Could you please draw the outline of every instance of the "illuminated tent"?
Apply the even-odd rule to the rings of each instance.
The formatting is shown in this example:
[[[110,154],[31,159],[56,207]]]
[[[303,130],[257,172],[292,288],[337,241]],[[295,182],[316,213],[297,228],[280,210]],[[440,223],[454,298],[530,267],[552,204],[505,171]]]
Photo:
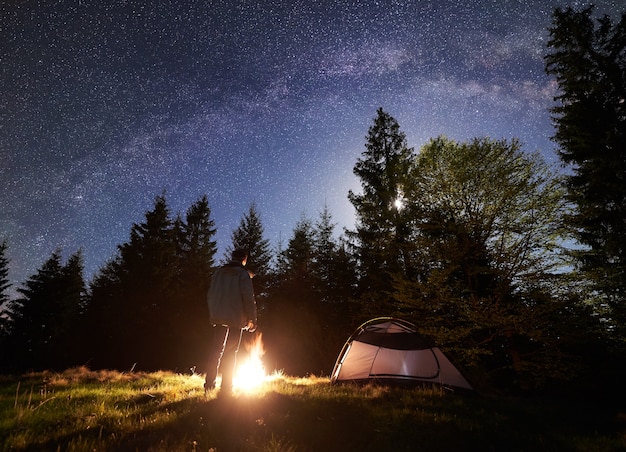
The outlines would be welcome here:
[[[388,383],[416,384],[431,383],[453,388],[473,389],[460,372],[440,350],[428,343],[416,333],[416,328],[412,323],[391,317],[381,317],[370,320],[359,326],[346,342],[339,355],[331,377],[331,383],[340,382],[365,382],[374,381]]]

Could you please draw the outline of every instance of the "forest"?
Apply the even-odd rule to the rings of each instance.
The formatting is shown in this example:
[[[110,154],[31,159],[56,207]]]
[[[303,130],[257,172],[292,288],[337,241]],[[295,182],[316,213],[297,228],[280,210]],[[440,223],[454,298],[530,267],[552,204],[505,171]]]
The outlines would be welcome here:
[[[593,18],[593,7],[578,11],[568,8],[554,11],[544,68],[559,86],[551,113],[563,171],[551,167],[539,154],[525,150],[518,139],[475,138],[464,143],[437,136],[418,149],[411,148],[398,122],[380,107],[365,138],[365,149],[353,167],[362,189],[347,194],[357,216],[353,228],[337,232],[332,213],[324,206],[316,218],[301,217],[286,243],[273,247],[264,235],[263,216],[254,203],[244,212],[227,249],[244,248],[249,251],[248,267],[252,272],[268,368],[294,375],[328,375],[345,340],[360,323],[377,316],[396,316],[417,324],[419,331],[452,357],[478,390],[503,393],[554,391],[596,393],[615,390],[626,375],[620,363],[626,351],[626,16],[614,23],[609,17]],[[10,300],[7,251],[11,238],[0,238],[0,374],[84,366],[90,369],[204,371],[209,324],[206,296],[213,270],[227,259],[217,255],[216,226],[211,214],[211,200],[203,194],[182,214],[172,214],[164,193],[156,195],[142,222],[131,225],[128,239],[90,281],[84,279],[81,251],[77,251],[64,261],[59,249],[17,289],[18,297]]]

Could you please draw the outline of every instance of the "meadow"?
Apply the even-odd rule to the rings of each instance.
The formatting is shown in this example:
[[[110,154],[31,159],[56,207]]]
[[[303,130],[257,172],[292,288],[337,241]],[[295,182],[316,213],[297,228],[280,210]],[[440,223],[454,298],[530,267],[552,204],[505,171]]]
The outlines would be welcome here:
[[[274,373],[260,386],[250,391],[236,390],[232,396],[223,396],[216,389],[204,395],[202,375],[194,374],[93,371],[82,367],[57,373],[45,372],[0,377],[0,451],[327,451],[529,451],[609,451],[626,450],[626,414],[590,398],[585,401],[551,397],[508,397],[454,392],[440,388],[405,388],[370,385],[331,385],[328,378],[314,376],[300,378]]]

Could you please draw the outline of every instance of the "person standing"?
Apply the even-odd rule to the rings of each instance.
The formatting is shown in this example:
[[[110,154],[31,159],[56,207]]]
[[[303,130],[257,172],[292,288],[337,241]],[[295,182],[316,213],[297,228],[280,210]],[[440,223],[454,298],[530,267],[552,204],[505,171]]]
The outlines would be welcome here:
[[[205,393],[215,387],[218,371],[222,376],[220,391],[226,394],[232,393],[232,385],[237,355],[244,330],[251,332],[256,331],[257,317],[257,310],[252,281],[252,275],[244,268],[247,262],[248,254],[245,250],[235,249],[231,255],[231,261],[217,269],[213,275],[207,297],[208,306],[212,325],[209,352],[209,361],[204,385]]]

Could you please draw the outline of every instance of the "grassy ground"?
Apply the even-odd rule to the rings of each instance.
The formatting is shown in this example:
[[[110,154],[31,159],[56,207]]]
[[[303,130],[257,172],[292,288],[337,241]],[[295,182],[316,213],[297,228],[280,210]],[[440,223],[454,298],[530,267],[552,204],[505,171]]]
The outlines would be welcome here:
[[[202,376],[163,372],[149,373],[94,372],[84,369],[72,369],[62,373],[34,373],[14,378],[0,377],[0,450],[65,451],[371,451],[459,451],[470,450],[493,451],[609,451],[626,450],[626,414],[570,400],[501,398],[456,394],[433,388],[409,389],[347,385],[331,386],[327,378],[299,378],[277,376],[253,393],[236,392],[230,398],[213,391],[205,397]]]

